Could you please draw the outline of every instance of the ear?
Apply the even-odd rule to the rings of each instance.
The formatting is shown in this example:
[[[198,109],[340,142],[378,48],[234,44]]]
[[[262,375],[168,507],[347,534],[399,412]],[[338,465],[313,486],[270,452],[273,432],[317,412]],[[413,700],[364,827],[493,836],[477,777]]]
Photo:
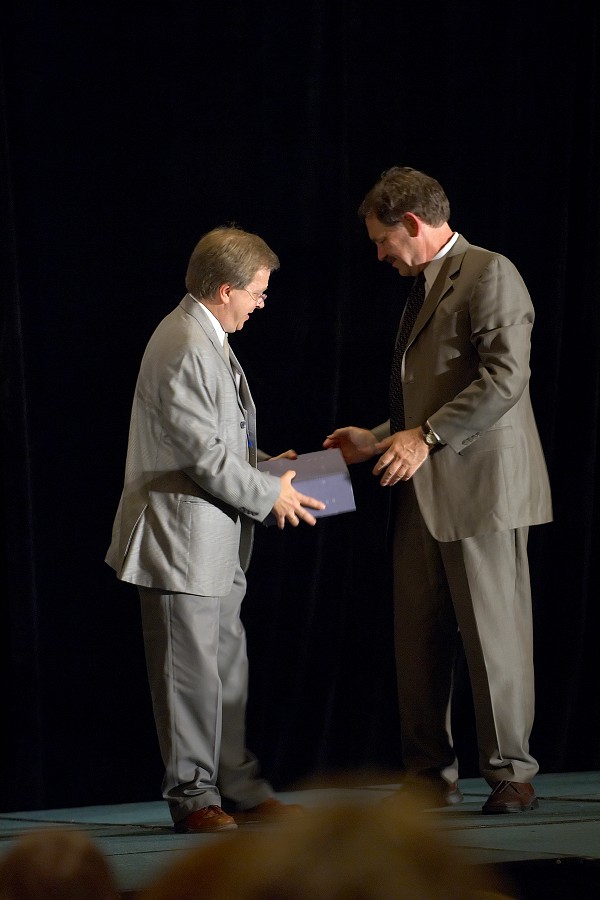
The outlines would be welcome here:
[[[413,212],[408,212],[403,215],[401,222],[404,226],[411,237],[417,237],[422,228],[422,222]]]
[[[226,306],[230,303],[230,293],[233,288],[229,283],[224,283],[219,286],[218,293],[218,300],[219,304]]]

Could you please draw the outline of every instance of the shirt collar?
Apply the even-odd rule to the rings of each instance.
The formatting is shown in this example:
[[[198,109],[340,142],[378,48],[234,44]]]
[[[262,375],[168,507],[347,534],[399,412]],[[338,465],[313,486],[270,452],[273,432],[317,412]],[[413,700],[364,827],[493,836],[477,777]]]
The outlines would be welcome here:
[[[221,346],[223,346],[226,334],[220,322],[207,307],[207,306],[196,298],[190,293],[189,295],[204,312],[207,316],[213,326]]]
[[[428,291],[433,284],[440,270],[444,258],[457,241],[459,236],[459,232],[455,232],[452,236],[431,260],[424,271],[427,289]]]

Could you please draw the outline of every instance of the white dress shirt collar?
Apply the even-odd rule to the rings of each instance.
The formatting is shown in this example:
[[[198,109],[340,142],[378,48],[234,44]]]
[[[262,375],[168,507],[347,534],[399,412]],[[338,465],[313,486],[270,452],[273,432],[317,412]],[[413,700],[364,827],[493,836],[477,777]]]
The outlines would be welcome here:
[[[424,271],[426,283],[427,291],[431,288],[439,272],[444,258],[452,247],[457,242],[459,235],[457,231],[452,236],[442,248],[438,252],[429,263]]]
[[[220,322],[207,307],[207,306],[200,301],[188,292],[190,296],[206,314],[214,328],[221,346],[223,346],[226,334]]]

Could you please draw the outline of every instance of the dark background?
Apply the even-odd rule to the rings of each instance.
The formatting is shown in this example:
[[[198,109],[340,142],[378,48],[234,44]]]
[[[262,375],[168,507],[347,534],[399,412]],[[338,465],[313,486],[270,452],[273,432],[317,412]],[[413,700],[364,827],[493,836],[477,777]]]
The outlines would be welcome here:
[[[280,256],[281,270],[272,276],[268,303],[234,339],[258,405],[260,446],[270,452],[316,450],[335,425],[375,425],[385,418],[390,350],[407,288],[394,271],[378,263],[355,209],[385,167],[409,164],[438,177],[451,199],[451,225],[471,241],[510,256],[526,280],[536,307],[531,388],[553,487],[556,522],[532,532],[530,545],[536,636],[537,715],[531,746],[545,772],[600,768],[598,516],[599,317],[600,241],[598,5],[573,2],[419,4],[356,2],[103,3],[4,2],[1,13],[0,161],[2,438],[0,696],[2,722],[0,800],[3,812],[158,799],[162,773],[148,695],[135,588],[120,583],[103,561],[122,484],[130,405],[141,354],[152,329],[182,298],[188,256],[202,233],[230,220],[262,235]],[[244,612],[252,666],[247,738],[277,790],[333,778],[384,778],[400,765],[392,647],[385,494],[366,465],[351,469],[358,512],[320,521],[315,529],[258,529]],[[463,671],[458,684],[456,739],[464,777],[478,774],[470,698]]]

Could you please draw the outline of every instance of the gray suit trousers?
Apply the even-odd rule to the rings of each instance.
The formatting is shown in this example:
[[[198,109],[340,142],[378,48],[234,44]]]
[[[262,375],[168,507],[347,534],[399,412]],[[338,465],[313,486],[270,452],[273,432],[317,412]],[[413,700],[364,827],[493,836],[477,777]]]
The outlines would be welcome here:
[[[454,665],[460,637],[465,650],[474,702],[481,774],[491,786],[502,780],[529,782],[538,771],[538,764],[529,752],[529,739],[534,717],[534,682],[531,596],[527,551],[528,528],[489,533],[453,542],[438,542],[431,536],[422,518],[412,484],[408,481],[395,489],[394,534],[394,600],[395,642],[403,757],[406,769],[423,773],[439,773],[449,781],[458,779],[458,765],[453,746],[450,721]]]
[[[248,667],[245,632],[239,615],[246,587],[245,574],[238,566],[231,593],[221,597],[192,595],[139,587],[145,653],[154,714],[165,771],[162,789],[175,823],[195,810],[211,805],[220,805],[224,796],[240,809],[253,807],[274,793],[269,784],[258,776],[258,763],[245,746],[245,720],[248,682]]]

